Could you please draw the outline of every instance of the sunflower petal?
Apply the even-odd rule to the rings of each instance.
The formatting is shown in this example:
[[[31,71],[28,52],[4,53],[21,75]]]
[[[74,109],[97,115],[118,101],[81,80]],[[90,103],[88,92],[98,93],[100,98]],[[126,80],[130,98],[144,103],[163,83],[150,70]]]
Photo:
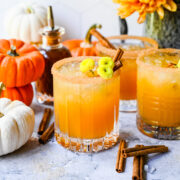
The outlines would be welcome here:
[[[140,24],[144,22],[146,18],[146,12],[142,12],[144,13],[140,13],[139,16],[138,21],[136,21]]]
[[[163,19],[164,17],[164,9],[161,7],[160,6],[157,10],[158,16],[159,14],[160,19]]]
[[[165,18],[164,17],[164,9],[166,9],[173,12],[177,11],[177,4],[173,1],[175,0],[111,0],[114,2],[119,4],[118,13],[118,15],[122,17],[123,18],[125,18],[129,16],[135,12],[138,12],[139,14],[138,23],[140,23],[144,22],[147,13],[152,13],[156,11],[161,19]]]

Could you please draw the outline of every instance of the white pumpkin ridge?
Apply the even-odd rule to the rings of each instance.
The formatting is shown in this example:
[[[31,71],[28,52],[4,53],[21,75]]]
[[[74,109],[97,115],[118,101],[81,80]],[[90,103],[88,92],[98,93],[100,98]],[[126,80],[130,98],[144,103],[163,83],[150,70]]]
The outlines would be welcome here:
[[[19,101],[12,101],[6,98],[1,98],[0,101],[0,111],[4,116],[0,118],[0,155],[4,155],[12,152],[16,150],[25,144],[31,136],[33,132],[35,120],[34,119],[34,113],[32,109],[23,103]]]
[[[37,43],[41,41],[41,36],[39,32],[40,29],[47,25],[47,9],[35,3],[24,3],[15,6],[8,11],[5,16],[5,28],[8,36],[11,38],[19,39],[28,43],[32,42]]]

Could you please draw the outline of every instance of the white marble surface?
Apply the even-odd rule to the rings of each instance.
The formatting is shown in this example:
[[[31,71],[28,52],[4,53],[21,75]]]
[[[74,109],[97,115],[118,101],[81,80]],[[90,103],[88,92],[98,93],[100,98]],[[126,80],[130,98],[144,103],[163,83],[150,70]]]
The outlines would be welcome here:
[[[33,102],[32,107],[36,114],[36,123],[34,135],[29,142],[17,151],[8,155],[0,157],[0,180],[60,180],[58,179],[67,180],[120,180],[128,180],[132,179],[132,166],[133,158],[128,158],[127,160],[125,172],[120,174],[116,173],[115,169],[116,157],[118,149],[118,145],[109,150],[93,154],[82,154],[74,153],[65,149],[56,143],[55,139],[53,139],[45,145],[40,145],[37,140],[36,132],[42,115],[43,109],[44,108]],[[147,174],[147,180],[180,180],[180,141],[161,141],[149,138],[143,135],[137,130],[135,120],[136,122],[136,117],[135,113],[125,114],[127,113],[120,113],[120,125],[121,123],[120,131],[121,137],[126,139],[129,142],[127,146],[133,146],[136,144],[142,143],[147,145],[156,144],[164,144],[168,146],[171,152],[161,155],[155,155],[149,156],[148,163],[150,170]]]

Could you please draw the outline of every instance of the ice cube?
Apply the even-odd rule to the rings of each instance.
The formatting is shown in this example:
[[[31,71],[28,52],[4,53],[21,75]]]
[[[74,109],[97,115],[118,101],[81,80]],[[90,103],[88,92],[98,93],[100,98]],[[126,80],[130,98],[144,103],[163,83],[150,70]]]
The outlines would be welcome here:
[[[154,174],[156,170],[156,168],[149,165],[145,165],[144,168],[144,169],[147,173]]]

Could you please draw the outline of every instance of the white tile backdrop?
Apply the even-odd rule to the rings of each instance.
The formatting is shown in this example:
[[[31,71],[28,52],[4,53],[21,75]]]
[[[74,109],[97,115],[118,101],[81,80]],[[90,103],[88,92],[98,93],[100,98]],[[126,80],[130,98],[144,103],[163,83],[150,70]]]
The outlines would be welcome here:
[[[8,38],[4,29],[4,18],[5,14],[9,8],[13,7],[15,4],[19,3],[28,2],[32,2],[30,1],[36,2],[45,6],[52,5],[54,10],[55,20],[57,25],[64,26],[66,29],[66,34],[63,39],[78,38],[83,38],[89,26],[95,23],[99,23],[103,25],[102,33],[107,36],[112,35],[118,35],[120,30],[119,29],[119,23],[116,9],[117,5],[112,3],[112,0],[0,0],[0,38]],[[137,22],[137,13],[128,18],[129,34],[134,35],[143,35],[143,25],[139,25]]]

